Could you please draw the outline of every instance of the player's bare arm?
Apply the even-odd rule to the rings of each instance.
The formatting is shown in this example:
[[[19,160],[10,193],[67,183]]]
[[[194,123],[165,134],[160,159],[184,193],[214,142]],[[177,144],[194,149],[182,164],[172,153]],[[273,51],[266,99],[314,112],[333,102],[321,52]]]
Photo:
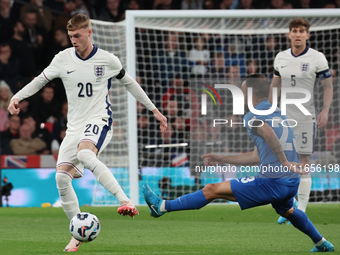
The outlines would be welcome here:
[[[156,108],[152,111],[155,117],[159,122],[160,120],[160,129],[163,134],[167,128],[167,118]]]
[[[270,104],[273,104],[273,88],[277,88],[277,98],[279,97],[281,90],[281,77],[276,77],[274,76],[270,85],[270,90],[268,99]]]
[[[332,77],[329,77],[329,78],[322,80],[321,83],[323,87],[324,92],[323,99],[323,108],[318,117],[317,124],[318,122],[318,128],[322,129],[323,128],[325,127],[328,121],[328,117],[329,111],[333,97],[333,92]]]
[[[201,157],[201,158],[205,158],[205,162],[207,166],[209,166],[219,164],[228,163],[226,164],[241,165],[245,166],[248,165],[256,165],[259,163],[260,159],[258,155],[258,151],[256,146],[254,150],[254,151],[249,152],[238,155],[225,155],[211,154],[209,153],[202,156]]]
[[[300,168],[302,164],[295,162],[289,162],[287,159],[281,144],[277,136],[272,128],[266,123],[264,125],[257,127],[257,134],[262,137],[263,137],[266,142],[271,149],[277,157],[283,166],[288,167],[291,171],[296,172],[301,174],[305,174],[309,173]]]

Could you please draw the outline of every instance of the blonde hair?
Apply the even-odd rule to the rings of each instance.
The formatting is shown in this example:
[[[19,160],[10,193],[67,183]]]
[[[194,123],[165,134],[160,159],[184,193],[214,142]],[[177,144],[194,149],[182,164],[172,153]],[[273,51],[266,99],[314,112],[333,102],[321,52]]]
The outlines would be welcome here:
[[[68,22],[66,28],[69,31],[74,31],[80,29],[87,28],[91,28],[91,24],[90,20],[86,15],[82,14],[77,14],[71,18]]]
[[[11,98],[12,98],[13,94],[8,84],[3,80],[1,80],[0,83],[0,89],[3,88],[7,89],[8,91],[8,96],[7,100],[2,100],[0,97],[0,108],[5,109],[3,110],[7,111],[7,107],[9,106]]]

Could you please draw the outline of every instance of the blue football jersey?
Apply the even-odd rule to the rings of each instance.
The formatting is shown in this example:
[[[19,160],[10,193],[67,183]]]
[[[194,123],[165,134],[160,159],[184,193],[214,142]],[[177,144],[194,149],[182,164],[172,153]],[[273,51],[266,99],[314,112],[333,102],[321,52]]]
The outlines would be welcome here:
[[[286,116],[282,115],[280,110],[278,107],[271,115],[259,115],[249,112],[244,116],[244,121],[248,132],[255,145],[258,149],[258,153],[260,160],[259,164],[260,172],[257,177],[280,178],[282,182],[289,183],[294,183],[300,179],[300,175],[288,170],[290,169],[283,168],[279,160],[263,138],[257,134],[256,129],[252,124],[255,120],[262,121],[272,127],[278,138],[282,146],[287,159],[290,162],[299,162],[298,154],[295,148],[295,137],[292,128],[289,127]],[[269,110],[272,106],[268,100],[264,100],[254,107],[256,110]]]

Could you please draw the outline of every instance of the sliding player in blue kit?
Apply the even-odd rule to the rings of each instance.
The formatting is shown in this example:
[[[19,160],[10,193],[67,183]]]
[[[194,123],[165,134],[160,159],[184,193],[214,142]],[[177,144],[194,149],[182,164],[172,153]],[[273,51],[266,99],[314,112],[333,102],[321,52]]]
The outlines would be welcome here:
[[[293,207],[294,196],[296,195],[300,181],[300,174],[308,174],[300,166],[297,152],[294,146],[295,140],[293,129],[288,126],[286,117],[282,115],[280,109],[277,107],[273,113],[266,115],[257,115],[249,111],[244,117],[248,132],[255,145],[254,151],[235,156],[230,156],[211,154],[201,156],[206,159],[206,165],[214,165],[223,163],[227,163],[237,165],[259,165],[260,171],[255,177],[247,177],[214,184],[208,184],[203,189],[193,193],[182,196],[175,200],[171,200],[165,201],[155,195],[148,185],[143,186],[144,197],[150,208],[151,215],[156,218],[161,216],[165,213],[173,211],[200,209],[215,199],[221,198],[233,201],[237,201],[242,209],[246,209],[262,205],[271,204],[278,214],[290,220],[294,227],[298,229],[310,237],[315,245],[311,252],[326,252],[334,250],[334,246],[321,235],[303,211]],[[242,91],[245,96],[245,105],[247,101],[247,89],[252,88],[252,101],[255,109],[263,111],[271,109],[272,105],[268,102],[268,97],[270,86],[265,76],[260,74],[254,74],[247,77],[242,85]]]

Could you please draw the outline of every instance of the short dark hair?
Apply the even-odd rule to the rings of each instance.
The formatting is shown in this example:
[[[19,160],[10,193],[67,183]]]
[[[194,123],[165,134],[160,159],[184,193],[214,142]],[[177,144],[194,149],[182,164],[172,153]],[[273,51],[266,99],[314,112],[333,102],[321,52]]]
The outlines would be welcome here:
[[[266,76],[262,74],[256,73],[257,74],[252,74],[245,77],[244,80],[245,83],[247,88],[249,87],[253,88],[253,94],[258,98],[268,98],[270,90],[270,85],[268,80]]]
[[[309,33],[310,23],[308,21],[301,17],[293,19],[289,22],[289,31],[290,31],[294,28],[302,26],[305,27],[307,33]]]

